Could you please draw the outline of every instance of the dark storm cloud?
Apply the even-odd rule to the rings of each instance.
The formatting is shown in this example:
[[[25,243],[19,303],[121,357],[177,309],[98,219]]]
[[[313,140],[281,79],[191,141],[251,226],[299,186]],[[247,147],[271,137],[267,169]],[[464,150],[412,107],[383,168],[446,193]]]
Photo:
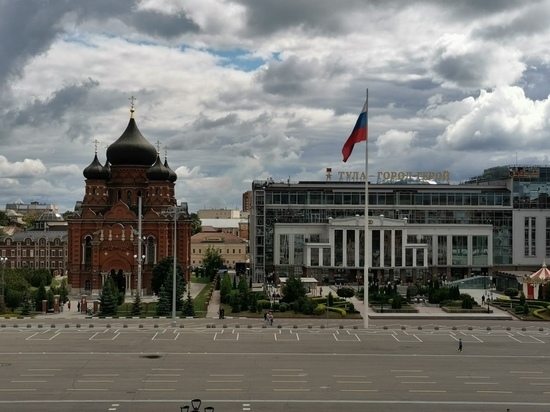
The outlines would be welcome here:
[[[312,79],[317,79],[321,71],[318,61],[305,61],[296,56],[292,56],[284,61],[274,61],[270,63],[266,70],[259,72],[257,77],[262,85],[264,91],[268,93],[280,95],[288,97],[303,94],[307,92]]]
[[[378,1],[372,2],[367,2],[360,0],[346,0],[342,1],[326,0],[286,0],[268,1],[246,0],[235,0],[246,7],[246,18],[248,29],[251,33],[259,35],[267,35],[295,27],[300,27],[307,31],[320,32],[331,34],[354,31],[354,27],[350,27],[342,17],[343,14],[352,13],[358,9],[366,10],[370,3],[378,3]]]
[[[473,37],[477,37],[488,40],[498,40],[513,39],[519,36],[531,36],[548,30],[548,22],[550,18],[550,8],[542,8],[538,7],[529,9],[514,18],[509,22],[502,21],[498,24],[487,25],[473,32]]]
[[[426,3],[430,3],[437,7],[444,6],[449,16],[456,20],[457,19],[477,19],[506,11],[524,8],[528,5],[533,5],[541,2],[544,0],[534,0],[530,1],[520,0],[456,0],[443,2],[440,0],[422,0]]]
[[[226,116],[221,118],[215,119],[211,119],[201,114],[191,125],[193,129],[198,130],[206,130],[213,129],[226,126],[231,126],[235,125],[238,121],[238,117],[235,113],[231,113]]]
[[[66,2],[22,1],[12,1],[6,0],[1,3],[0,8],[0,53],[0,86],[10,76],[19,76],[28,60],[33,57],[47,51],[53,41],[63,30],[56,23],[62,14],[61,10]]]
[[[14,1],[6,0],[0,3],[0,38],[4,40],[0,42],[0,86],[11,76],[19,76],[29,59],[46,52],[55,39],[64,32],[61,22],[65,16],[70,15],[75,17],[77,24],[91,20],[96,20],[100,22],[110,19],[118,20],[131,27],[150,35],[171,38],[190,31],[195,32],[199,30],[199,26],[189,19],[183,10],[176,14],[166,15],[151,11],[138,11],[136,7],[137,1],[133,0],[115,0],[74,1],[66,0],[50,1],[36,0]]]
[[[439,56],[435,60],[432,68],[435,73],[443,79],[457,84],[464,87],[469,87],[476,88],[481,86],[487,75],[486,69],[489,63],[486,59],[486,56],[480,53],[466,53],[459,55],[445,55],[443,50],[439,50]]]
[[[38,99],[22,109],[14,109],[7,112],[3,117],[3,121],[13,127],[24,126],[40,126],[52,122],[59,122],[64,115],[70,110],[81,105],[86,99],[91,90],[99,86],[99,82],[90,79],[86,82],[81,84],[74,84],[66,87],[53,93],[49,99],[43,101]]]

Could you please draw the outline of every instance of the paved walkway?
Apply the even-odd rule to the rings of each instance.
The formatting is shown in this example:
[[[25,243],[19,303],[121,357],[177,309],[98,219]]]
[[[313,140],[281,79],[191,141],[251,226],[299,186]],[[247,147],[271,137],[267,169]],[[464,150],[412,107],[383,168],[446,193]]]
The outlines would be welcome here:
[[[422,303],[413,305],[418,309],[418,313],[378,313],[369,307],[367,313],[370,319],[412,319],[416,318],[425,319],[467,319],[490,320],[517,320],[507,312],[495,307],[491,307],[492,313],[461,314],[455,314],[447,313],[437,306],[428,306]],[[87,316],[77,311],[77,305],[78,301],[77,297],[71,297],[71,310],[65,305],[63,312],[56,314],[37,315],[36,318],[61,319],[79,318],[81,319]],[[207,310],[206,319],[215,319],[219,318],[220,301],[220,292],[215,290],[213,296]],[[461,292],[470,294],[480,304],[485,291],[481,289],[471,289],[469,290],[461,290]],[[191,293],[192,297],[196,297],[208,285],[197,283],[191,283]],[[350,299],[354,305],[355,309],[361,313],[364,313],[364,306],[363,302],[354,297]],[[323,287],[323,297],[331,292],[336,296],[336,287]],[[144,297],[143,302],[153,302],[158,299],[155,297]],[[90,304],[99,297],[95,296],[87,302]],[[131,297],[127,297],[126,302],[131,303],[134,299]],[[493,298],[501,297],[502,295],[493,293]],[[232,318],[229,313],[227,318]]]

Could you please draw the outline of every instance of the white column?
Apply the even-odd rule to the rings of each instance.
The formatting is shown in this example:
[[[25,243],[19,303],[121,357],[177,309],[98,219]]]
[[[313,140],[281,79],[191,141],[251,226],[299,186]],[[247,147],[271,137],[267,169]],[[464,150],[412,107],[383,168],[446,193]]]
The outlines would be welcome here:
[[[384,257],[384,234],[385,230],[381,229],[380,230],[380,266],[383,267],[385,266]]]
[[[359,267],[360,259],[360,229],[355,229],[355,267]]]
[[[342,267],[347,267],[347,229],[342,229],[342,243],[343,241],[342,247],[343,251],[342,252]]]

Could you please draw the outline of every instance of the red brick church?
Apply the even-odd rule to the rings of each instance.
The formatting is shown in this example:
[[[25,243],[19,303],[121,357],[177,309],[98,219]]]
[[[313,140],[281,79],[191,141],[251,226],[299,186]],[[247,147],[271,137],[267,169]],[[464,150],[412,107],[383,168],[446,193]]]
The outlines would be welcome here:
[[[138,289],[138,275],[141,256],[141,295],[151,294],[151,279],[153,266],[164,257],[173,256],[174,244],[174,221],[178,222],[175,231],[177,235],[176,254],[179,264],[188,271],[190,265],[191,225],[186,203],[178,206],[175,196],[176,173],[170,168],[166,159],[162,162],[157,148],[147,141],[138,129],[134,116],[134,107],[132,103],[130,120],[126,129],[118,139],[107,148],[105,166],[97,158],[97,142],[93,162],[83,170],[85,181],[85,194],[82,202],[77,202],[74,215],[68,222],[68,277],[73,293],[79,293],[83,295],[98,294],[107,278],[112,277],[119,289],[127,295],[134,295]]]

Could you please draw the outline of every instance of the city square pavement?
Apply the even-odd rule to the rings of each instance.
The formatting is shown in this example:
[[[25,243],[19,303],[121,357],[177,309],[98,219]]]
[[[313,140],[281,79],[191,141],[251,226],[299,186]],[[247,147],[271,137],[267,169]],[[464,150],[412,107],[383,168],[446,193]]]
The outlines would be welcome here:
[[[550,411],[550,380],[548,346],[550,342],[550,331],[544,322],[523,322],[500,311],[468,318],[443,313],[440,309],[418,304],[419,313],[405,318],[369,312],[369,326],[365,329],[363,319],[279,318],[272,327],[261,318],[249,319],[237,317],[217,318],[217,303],[211,304],[206,318],[98,319],[76,313],[74,302],[70,311],[39,316],[33,319],[0,319],[0,411],[115,411],[120,412],[177,411],[196,397],[216,411],[330,411],[343,409],[351,412],[376,411],[504,411]],[[458,352],[460,341],[464,351]]]

